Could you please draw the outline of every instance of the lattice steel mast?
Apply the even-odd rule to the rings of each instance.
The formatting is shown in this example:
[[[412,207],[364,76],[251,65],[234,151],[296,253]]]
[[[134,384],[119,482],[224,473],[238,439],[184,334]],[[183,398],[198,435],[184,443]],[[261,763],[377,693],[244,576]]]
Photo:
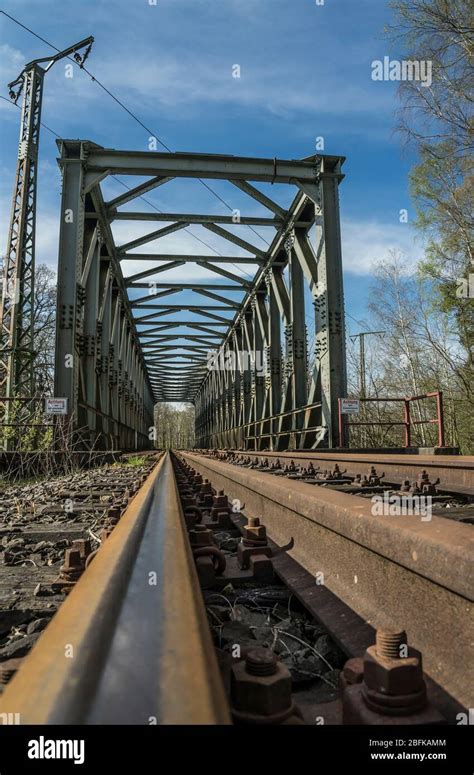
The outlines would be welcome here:
[[[10,96],[16,103],[23,92],[18,157],[6,254],[4,262],[0,314],[0,395],[9,399],[20,397],[34,397],[34,333],[33,329],[34,309],[35,227],[38,154],[44,74],[60,59],[73,55],[76,62],[82,67],[90,51],[94,40],[91,36],[50,57],[39,58],[28,63],[17,78],[9,84]],[[4,416],[7,423],[9,401],[7,400]]]

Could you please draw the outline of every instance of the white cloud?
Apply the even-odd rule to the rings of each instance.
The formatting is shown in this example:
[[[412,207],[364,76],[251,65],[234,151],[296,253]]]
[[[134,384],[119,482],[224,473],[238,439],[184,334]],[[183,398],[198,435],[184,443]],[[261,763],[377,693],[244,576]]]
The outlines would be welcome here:
[[[136,104],[156,109],[157,102],[167,106],[174,106],[210,103],[232,103],[249,107],[264,108],[275,113],[309,112],[317,114],[359,114],[375,110],[382,110],[393,106],[393,96],[387,91],[376,90],[368,77],[367,87],[363,88],[341,74],[322,77],[310,71],[305,75],[290,72],[288,67],[276,66],[256,66],[244,59],[240,62],[241,78],[232,78],[232,61],[225,62],[222,57],[215,58],[200,56],[199,60],[184,61],[177,58],[156,58],[143,54],[128,60],[123,58],[105,61],[100,68],[101,76],[112,90],[119,89]]]
[[[2,44],[0,47],[0,90],[4,96],[9,100],[6,85],[17,77],[21,71],[26,61],[24,55],[18,50],[7,44]],[[0,112],[2,115],[2,121],[19,122],[20,111],[12,103],[11,105],[4,99],[0,99]]]
[[[26,59],[23,53],[7,44],[0,44],[0,82],[3,84],[10,82],[18,76],[26,62]]]
[[[388,258],[391,250],[396,250],[402,252],[415,271],[417,262],[423,257],[423,248],[421,242],[416,239],[413,231],[409,225],[375,220],[368,221],[358,220],[342,220],[341,230],[342,234],[343,262],[345,272],[361,275],[370,275],[375,262]]]
[[[233,105],[288,117],[305,112],[315,116],[361,116],[369,114],[380,119],[389,118],[394,105],[390,89],[380,90],[368,76],[366,83],[342,70],[322,73],[306,65],[261,65],[241,57],[241,78],[231,77],[235,57],[215,56],[200,52],[199,57],[192,58],[184,54],[159,54],[145,50],[130,55],[125,49],[95,60],[90,66],[94,75],[133,110],[143,116],[143,110],[154,113],[158,108],[202,111],[212,105]],[[48,115],[62,118],[71,111],[76,112],[79,100],[84,109],[109,99],[99,87],[91,82],[88,75],[74,68],[74,78],[64,78],[64,66],[60,62],[48,75],[48,86],[45,90],[44,102]],[[17,74],[25,60],[21,53],[10,51],[12,77]]]

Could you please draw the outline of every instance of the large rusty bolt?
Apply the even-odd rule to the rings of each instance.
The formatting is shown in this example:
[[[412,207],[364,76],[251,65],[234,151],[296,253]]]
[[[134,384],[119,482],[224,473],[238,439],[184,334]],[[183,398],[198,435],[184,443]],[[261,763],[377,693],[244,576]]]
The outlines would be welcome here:
[[[199,505],[207,509],[211,508],[213,505],[213,495],[211,482],[205,478],[204,482],[199,489],[198,496],[198,501]]]
[[[267,537],[266,531],[266,527],[260,523],[260,519],[257,517],[248,517],[247,525],[244,527],[245,533],[245,537],[250,539],[262,541],[266,541]]]
[[[223,490],[220,490],[217,495],[213,497],[213,502],[211,510],[211,520],[218,523],[222,527],[231,527],[230,518],[230,507],[228,501],[228,499]]]
[[[90,539],[77,539],[72,542],[72,548],[77,549],[80,553],[81,559],[85,564],[88,557],[92,552],[92,548]]]
[[[262,717],[272,718],[276,723],[284,720],[294,712],[291,693],[292,684],[290,672],[284,664],[278,661],[275,655],[270,649],[256,648],[248,652],[245,661],[240,661],[232,666],[231,675],[231,703],[234,715],[239,720],[257,720]]]
[[[65,550],[65,558],[64,563],[60,568],[60,578],[70,581],[77,581],[84,571],[85,563],[81,556],[79,549],[70,548]]]
[[[212,530],[205,527],[201,525],[195,525],[194,529],[189,530],[189,535],[191,546],[194,547],[210,546],[215,545],[214,535]]]
[[[212,487],[211,482],[207,479],[206,478],[200,488],[200,494],[211,494],[212,496]]]
[[[214,508],[219,509],[219,510],[229,508],[228,498],[224,491],[225,490],[219,490],[217,495],[214,497],[213,504]]]
[[[367,690],[364,696],[369,705],[380,702],[384,703],[383,696],[387,696],[387,705],[397,704],[396,700],[391,702],[390,697],[398,697],[403,698],[403,706],[409,707],[411,694],[412,704],[422,708],[426,702],[426,688],[423,675],[422,662],[422,655],[418,650],[407,646],[407,640],[405,631],[387,631],[377,630],[376,644],[367,649],[364,659],[364,683]]]
[[[377,655],[390,659],[399,659],[407,646],[407,638],[405,630],[395,631],[388,631],[379,629],[376,633],[376,644],[375,644]]]
[[[202,484],[203,484],[203,480],[201,475],[197,474],[192,479],[192,486],[194,491],[197,492],[199,491]]]

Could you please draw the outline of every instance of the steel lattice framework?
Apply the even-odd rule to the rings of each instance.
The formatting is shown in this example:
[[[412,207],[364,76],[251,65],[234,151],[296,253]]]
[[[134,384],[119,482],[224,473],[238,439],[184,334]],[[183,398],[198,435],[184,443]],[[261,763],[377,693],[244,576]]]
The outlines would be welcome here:
[[[338,189],[343,157],[317,155],[296,161],[185,153],[127,152],[106,149],[86,141],[58,141],[63,179],[60,235],[55,396],[67,397],[76,427],[88,444],[110,447],[145,447],[149,442],[153,404],[160,401],[190,401],[196,406],[196,446],[229,446],[255,449],[337,445],[337,398],[346,395],[345,341]],[[152,190],[181,179],[228,180],[246,200],[266,211],[264,216],[176,213],[130,211],[120,208]],[[196,223],[232,247],[232,255],[194,255],[187,249],[142,253],[135,250],[186,229]],[[162,222],[160,227],[117,245],[111,228],[122,222]],[[147,178],[106,202],[101,186],[112,175]],[[264,183],[292,186],[297,192],[290,206],[285,208],[261,190]],[[240,228],[270,227],[271,242],[263,249],[241,236]],[[314,322],[316,355],[313,373],[308,377],[308,348],[305,327],[309,311]],[[229,264],[247,265],[255,271],[249,280],[227,268]],[[137,261],[148,267],[125,277],[121,267]],[[196,281],[187,265],[196,264],[202,273]],[[222,355],[213,361],[209,357],[209,350]],[[176,294],[177,304],[168,303],[167,297]]]
[[[20,137],[10,225],[3,277],[2,300],[0,311],[0,395],[33,395],[33,370],[32,366],[34,355],[33,329],[34,266],[36,194],[39,133],[44,71],[39,65],[35,65],[23,73],[23,90],[24,94],[21,117]]]
[[[35,354],[34,324],[35,306],[35,237],[38,159],[44,75],[60,60],[74,54],[74,61],[82,67],[91,50],[94,37],[90,36],[53,55],[33,60],[25,65],[19,76],[9,83],[10,96],[16,104],[21,94],[23,95],[17,163],[6,255],[4,260],[0,309],[0,409],[2,417],[1,428],[15,426],[19,428],[31,421],[31,412],[28,404],[34,405],[41,386],[36,383],[34,366]],[[12,444],[15,436],[3,438],[2,446],[7,450]],[[10,423],[11,415],[16,413],[20,422]],[[15,404],[22,404],[19,414]]]

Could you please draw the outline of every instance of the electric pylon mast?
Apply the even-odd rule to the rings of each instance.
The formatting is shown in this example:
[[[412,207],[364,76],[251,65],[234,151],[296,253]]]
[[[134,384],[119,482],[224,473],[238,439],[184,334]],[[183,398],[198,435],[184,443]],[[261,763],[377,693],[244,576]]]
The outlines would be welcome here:
[[[16,79],[9,84],[10,96],[16,103],[23,92],[18,156],[6,255],[4,260],[0,317],[0,396],[9,399],[34,397],[34,341],[33,337],[36,204],[38,152],[44,75],[58,60],[73,55],[76,62],[82,67],[90,52],[94,38],[91,36],[50,57],[45,57],[29,62]],[[9,400],[5,404],[4,418],[7,423]]]

